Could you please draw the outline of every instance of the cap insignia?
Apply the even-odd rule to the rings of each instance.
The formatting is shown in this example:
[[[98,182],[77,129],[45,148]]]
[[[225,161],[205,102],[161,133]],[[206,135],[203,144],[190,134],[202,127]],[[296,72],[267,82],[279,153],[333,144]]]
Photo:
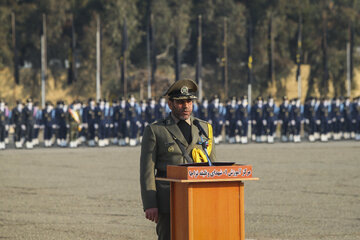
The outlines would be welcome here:
[[[188,88],[187,86],[183,86],[180,91],[182,95],[183,94],[188,94],[189,89]]]

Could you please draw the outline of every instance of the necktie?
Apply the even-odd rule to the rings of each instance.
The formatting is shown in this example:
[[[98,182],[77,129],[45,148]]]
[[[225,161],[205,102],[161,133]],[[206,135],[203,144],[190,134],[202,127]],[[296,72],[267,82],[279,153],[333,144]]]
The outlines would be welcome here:
[[[184,137],[188,143],[189,144],[190,144],[192,140],[191,131],[191,127],[185,120],[181,120],[177,123]]]

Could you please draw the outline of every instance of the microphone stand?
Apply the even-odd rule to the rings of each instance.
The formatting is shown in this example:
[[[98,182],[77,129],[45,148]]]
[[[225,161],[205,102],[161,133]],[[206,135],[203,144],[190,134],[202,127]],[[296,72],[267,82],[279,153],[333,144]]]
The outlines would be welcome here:
[[[208,141],[204,141],[203,136],[202,138],[202,133],[203,132],[199,131],[199,135],[201,139],[200,145],[201,144],[207,158],[209,166],[213,166],[213,165],[208,154],[207,149],[208,145]]]

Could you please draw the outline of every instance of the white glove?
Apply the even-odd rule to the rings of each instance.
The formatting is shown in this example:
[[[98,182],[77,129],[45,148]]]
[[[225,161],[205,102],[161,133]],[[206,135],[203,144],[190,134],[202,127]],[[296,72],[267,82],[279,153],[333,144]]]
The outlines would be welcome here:
[[[24,124],[22,125],[21,126],[22,130],[26,131],[24,130],[26,130],[26,126]]]
[[[319,125],[321,124],[321,121],[320,120],[316,120],[316,124]]]
[[[305,119],[305,123],[308,124],[309,124],[310,120],[309,122],[309,119]]]
[[[266,126],[267,124],[267,120],[263,120],[263,125]]]
[[[98,127],[98,124],[94,124],[94,128],[97,129],[98,129],[99,125]]]
[[[230,123],[227,119],[225,122],[226,127],[227,125],[228,127]]]
[[[130,123],[129,119],[127,122],[126,120],[126,127],[129,128],[131,123]]]
[[[212,120],[209,120],[209,123],[212,124]]]
[[[295,126],[295,120],[292,120],[291,123],[291,125]]]
[[[138,121],[137,120],[136,125],[139,127],[141,127],[141,123]]]
[[[220,121],[219,124],[222,125],[223,123],[223,121]]]
[[[280,122],[278,123],[283,124],[283,121],[281,120],[278,121]]]
[[[238,119],[237,124],[238,126],[242,126],[242,122],[239,120]]]
[[[251,122],[255,125],[256,124],[256,120],[254,120]]]

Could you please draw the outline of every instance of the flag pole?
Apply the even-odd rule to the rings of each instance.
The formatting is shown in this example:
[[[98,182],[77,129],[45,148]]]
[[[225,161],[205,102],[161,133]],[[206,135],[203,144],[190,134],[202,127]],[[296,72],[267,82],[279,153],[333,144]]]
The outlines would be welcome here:
[[[46,16],[47,15],[43,14],[43,33],[41,37],[41,105],[43,109],[45,106],[45,97],[46,99],[45,92],[46,77],[47,65],[47,55],[46,50],[47,46],[46,41]]]
[[[199,93],[199,101],[202,101],[203,95],[203,90],[202,71],[202,17],[200,14],[198,17],[198,29],[197,48],[197,54],[196,73],[196,82],[198,83]]]
[[[301,69],[301,57],[302,39],[302,20],[301,16],[299,17],[298,30],[297,49],[296,59],[297,67],[297,77],[296,79],[298,83],[298,97],[301,101],[302,95],[302,88]]]
[[[101,98],[101,57],[101,47],[100,28],[100,18],[99,14],[96,15],[97,23],[96,42],[96,100],[102,99]]]

